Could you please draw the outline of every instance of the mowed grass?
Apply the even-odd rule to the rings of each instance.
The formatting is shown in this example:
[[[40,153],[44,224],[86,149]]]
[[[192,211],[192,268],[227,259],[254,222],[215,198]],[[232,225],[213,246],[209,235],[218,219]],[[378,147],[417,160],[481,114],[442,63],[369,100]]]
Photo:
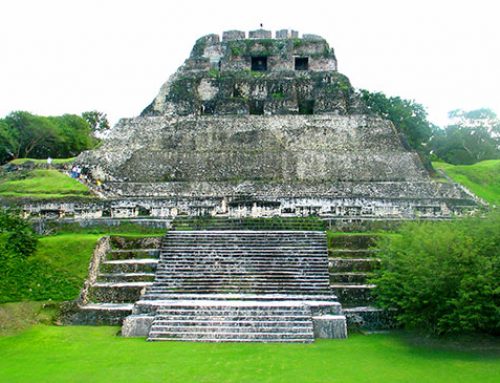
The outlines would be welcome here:
[[[451,351],[433,347],[411,345],[399,334],[353,335],[347,340],[321,340],[311,344],[247,344],[227,343],[223,344],[168,342],[151,343],[142,339],[128,339],[115,336],[119,327],[62,327],[38,325],[18,335],[0,338],[0,381],[12,383],[17,382],[128,382],[199,382],[239,382],[298,382],[357,382],[443,382],[497,382],[500,375],[500,361],[492,354],[481,352]]]
[[[31,162],[38,165],[46,165],[47,163],[47,159],[23,158],[19,158],[11,161],[8,163],[15,165],[22,165]],[[74,161],[76,157],[72,157],[70,158],[56,158],[52,159],[52,164],[70,164]]]
[[[27,300],[53,300],[58,301],[75,299],[78,295],[88,272],[88,267],[96,241],[103,235],[97,234],[63,234],[59,235],[40,238],[35,254],[26,258],[4,260],[0,268],[0,302],[11,302]]]
[[[433,162],[433,166],[437,169],[443,170],[447,175],[455,181],[463,185],[473,192],[478,196],[486,201],[495,205],[500,205],[500,160],[489,160],[470,165],[453,165],[442,162]]]
[[[11,197],[53,198],[58,198],[72,196],[90,196],[89,188],[81,183],[65,174],[53,169],[36,169],[28,172],[25,178],[19,179],[7,179],[0,182],[0,196]]]

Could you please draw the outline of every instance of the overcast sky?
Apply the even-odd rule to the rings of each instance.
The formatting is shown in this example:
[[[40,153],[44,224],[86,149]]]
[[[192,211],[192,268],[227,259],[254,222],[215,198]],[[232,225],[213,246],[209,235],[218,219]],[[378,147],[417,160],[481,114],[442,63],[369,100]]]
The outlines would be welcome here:
[[[0,0],[0,117],[16,109],[44,115],[55,115],[96,109],[107,113],[113,123],[119,118],[136,116],[153,100],[162,84],[185,61],[197,37],[230,29],[252,30],[263,23],[265,28],[273,30],[287,28],[323,36],[335,50],[341,72],[348,76],[355,87],[416,100],[427,108],[432,122],[445,124],[448,111],[459,108],[468,109],[488,107],[500,115],[500,2],[493,0],[422,0],[418,1],[394,0],[330,0],[326,1],[306,0],[249,0],[245,1],[141,0]]]

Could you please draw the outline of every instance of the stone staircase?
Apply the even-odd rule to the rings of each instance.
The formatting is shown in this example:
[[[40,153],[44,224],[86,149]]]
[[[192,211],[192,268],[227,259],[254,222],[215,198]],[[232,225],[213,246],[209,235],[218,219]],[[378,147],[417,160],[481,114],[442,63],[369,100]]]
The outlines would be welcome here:
[[[198,232],[170,232],[165,238],[162,246],[161,261],[157,269],[155,283],[147,291],[144,299],[161,299],[165,294],[178,293],[220,294],[235,293],[266,294],[329,294],[328,271],[328,260],[325,255],[327,243],[322,243],[325,234],[314,232],[265,232],[241,231],[231,232],[202,231]]]
[[[290,303],[280,304],[282,302],[246,302],[222,301],[218,302],[208,301],[198,301],[185,304],[162,306],[156,313],[149,335],[149,340],[155,341],[159,340],[210,341],[214,342],[227,341],[246,342],[250,341],[257,342],[310,342],[314,339],[313,326],[311,319],[311,311],[309,307],[301,304],[291,305]]]
[[[160,250],[160,238],[146,238],[118,237],[103,237],[99,242],[94,253],[89,270],[89,276],[82,291],[81,296],[74,311],[65,321],[75,324],[96,324],[121,325],[124,318],[131,314],[134,303],[139,300],[145,289],[153,283]]]
[[[368,283],[368,279],[372,276],[372,271],[379,266],[379,260],[376,256],[378,251],[373,248],[377,237],[373,235],[349,235],[341,234],[330,238],[329,255],[330,279],[331,287],[345,308],[356,306],[364,306],[369,305],[372,301],[371,291],[374,286]]]
[[[336,295],[341,303],[348,322],[349,326],[361,328],[365,330],[378,330],[390,328],[392,324],[391,314],[373,306],[373,297],[371,292],[375,286],[369,282],[369,278],[373,276],[373,271],[380,266],[380,261],[377,255],[378,251],[375,247],[377,235],[369,234],[338,234],[329,238],[329,259],[330,281],[332,290]]]
[[[329,287],[328,264],[326,238],[324,232],[288,231],[172,231],[165,236],[154,283],[150,286],[134,307],[133,314],[125,320],[122,332],[125,336],[147,336],[151,340],[241,341],[282,342],[312,342],[315,335],[321,337],[346,337],[345,318],[341,313],[341,309]]]

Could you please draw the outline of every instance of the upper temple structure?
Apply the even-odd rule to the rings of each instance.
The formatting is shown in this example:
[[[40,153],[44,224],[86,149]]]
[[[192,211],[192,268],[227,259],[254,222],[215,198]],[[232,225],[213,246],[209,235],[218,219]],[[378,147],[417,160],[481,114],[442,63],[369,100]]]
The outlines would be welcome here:
[[[337,71],[337,58],[326,40],[318,36],[285,30],[277,31],[273,39],[271,31],[261,29],[252,32],[228,31],[221,35],[211,34],[197,40],[189,57],[161,88],[159,93],[137,118],[121,119],[100,148],[80,155],[78,161],[104,180],[105,195],[111,201],[116,200],[115,209],[129,209],[130,214],[166,217],[184,215],[258,216],[315,214],[327,217],[398,217],[402,218],[451,216],[475,205],[474,199],[456,184],[431,180],[418,155],[407,148],[392,123],[370,113],[350,84],[349,79]]]

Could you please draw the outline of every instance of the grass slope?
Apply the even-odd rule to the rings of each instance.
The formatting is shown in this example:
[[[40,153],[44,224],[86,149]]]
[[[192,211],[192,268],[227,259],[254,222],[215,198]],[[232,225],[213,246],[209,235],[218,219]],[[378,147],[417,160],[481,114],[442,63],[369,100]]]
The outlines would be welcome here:
[[[51,324],[55,319],[58,313],[59,308],[59,304],[52,302],[17,302],[13,303],[8,303],[0,304],[0,336],[14,335],[38,323]]]
[[[24,158],[18,158],[9,162],[10,164],[17,165],[22,165],[28,163],[33,163],[37,165],[46,165],[47,163],[47,159]],[[52,164],[70,164],[74,161],[76,157],[72,157],[70,158],[56,158],[52,159]]]
[[[151,343],[141,339],[128,339],[116,337],[117,327],[61,327],[38,325],[18,335],[0,338],[0,382],[125,382],[129,383],[140,382],[252,382],[309,382],[440,382],[497,382],[500,374],[500,363],[494,356],[475,352],[453,351],[432,347],[410,345],[401,335],[354,335],[346,340],[322,340],[310,345],[292,344],[239,344],[235,343],[215,344],[173,342],[163,343]]]
[[[463,185],[480,197],[490,203],[496,205],[500,205],[500,160],[489,160],[470,165],[453,165],[442,162],[433,162],[433,166],[437,169],[443,170],[447,175],[455,181]]]
[[[56,170],[50,169],[45,170],[41,169],[36,169],[27,172],[26,177],[19,179],[6,179],[0,182],[0,196],[11,197],[56,198],[74,196],[87,196],[90,194],[88,188],[76,180]]]
[[[35,254],[25,259],[12,259],[4,261],[0,270],[0,302],[10,302],[26,300],[54,300],[58,301],[75,299],[78,295],[87,274],[90,259],[97,240],[102,235],[96,234],[73,234],[69,235],[59,235],[40,238]]]

